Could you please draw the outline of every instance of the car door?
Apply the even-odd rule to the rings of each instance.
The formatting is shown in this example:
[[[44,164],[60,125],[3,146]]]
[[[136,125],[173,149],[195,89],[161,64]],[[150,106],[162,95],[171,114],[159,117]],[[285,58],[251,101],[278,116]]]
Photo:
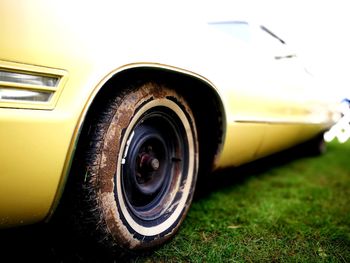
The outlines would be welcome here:
[[[301,134],[303,127],[309,120],[311,114],[310,107],[310,88],[312,81],[310,76],[303,66],[298,57],[288,46],[284,41],[264,26],[257,26],[252,44],[253,53],[258,51],[259,60],[262,64],[260,66],[265,77],[264,80],[267,85],[261,96],[264,101],[264,108],[266,127],[262,143],[258,151],[258,155],[262,156],[288,147],[298,142],[302,139]],[[265,64],[269,66],[263,68]]]

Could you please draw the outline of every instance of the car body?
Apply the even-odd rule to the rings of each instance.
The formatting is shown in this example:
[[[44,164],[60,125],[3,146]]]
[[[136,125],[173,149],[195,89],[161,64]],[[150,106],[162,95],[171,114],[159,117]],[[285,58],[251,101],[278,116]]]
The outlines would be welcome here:
[[[75,162],[76,154],[84,137],[84,127],[96,104],[103,104],[100,94],[104,93],[103,98],[108,97],[110,84],[115,83],[116,90],[128,83],[134,85],[141,79],[171,87],[189,102],[197,128],[185,141],[194,144],[187,147],[200,161],[193,160],[195,173],[204,174],[205,169],[210,171],[246,163],[311,139],[325,131],[334,123],[336,114],[332,109],[333,105],[324,99],[320,100],[317,95],[318,91],[312,79],[284,43],[265,27],[255,26],[243,21],[212,21],[208,24],[189,15],[177,16],[182,9],[159,2],[157,8],[151,8],[145,3],[138,3],[137,8],[130,4],[108,1],[95,3],[75,1],[16,1],[3,0],[0,4],[0,212],[0,227],[6,227],[30,224],[50,219],[61,199]],[[128,249],[151,247],[164,241],[154,242],[150,245],[128,245],[119,240],[118,244]],[[227,27],[238,25],[248,32],[259,32],[250,34],[232,33]],[[194,124],[192,118],[187,118],[185,128],[192,129]],[[160,162],[158,157],[150,166],[157,170]],[[185,114],[179,113],[177,118],[183,120],[187,115],[185,108]],[[152,242],[159,233],[151,231]],[[123,147],[129,148],[129,140],[124,142]],[[180,107],[169,105],[175,112]],[[161,100],[164,108],[169,103]],[[150,87],[155,93],[159,89]],[[170,120],[169,127],[175,124]],[[195,149],[198,140],[199,150]]]

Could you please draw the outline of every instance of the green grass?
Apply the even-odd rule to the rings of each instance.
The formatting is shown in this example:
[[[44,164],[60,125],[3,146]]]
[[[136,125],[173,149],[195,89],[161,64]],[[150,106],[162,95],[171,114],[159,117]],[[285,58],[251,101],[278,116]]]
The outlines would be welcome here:
[[[247,168],[239,169],[233,169],[213,175],[210,188],[205,195],[195,200],[186,219],[176,237],[159,249],[147,257],[135,258],[136,262],[296,262],[350,262],[350,142],[342,145],[332,141],[328,146],[328,151],[325,155],[318,157],[306,157],[288,160],[288,162],[272,159],[278,166],[256,164],[260,169],[252,169],[253,165]]]

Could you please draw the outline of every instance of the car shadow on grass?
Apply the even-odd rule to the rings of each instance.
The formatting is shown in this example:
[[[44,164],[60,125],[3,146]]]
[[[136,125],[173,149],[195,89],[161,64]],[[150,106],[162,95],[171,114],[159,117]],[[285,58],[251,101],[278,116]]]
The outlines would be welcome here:
[[[2,258],[6,260],[1,262],[88,262],[104,262],[108,263],[117,262],[128,262],[133,261],[137,256],[121,253],[118,255],[112,255],[97,246],[92,246],[91,244],[76,240],[73,236],[69,236],[63,226],[49,223],[41,223],[43,224],[38,224],[10,229],[4,229],[0,230],[0,249]]]

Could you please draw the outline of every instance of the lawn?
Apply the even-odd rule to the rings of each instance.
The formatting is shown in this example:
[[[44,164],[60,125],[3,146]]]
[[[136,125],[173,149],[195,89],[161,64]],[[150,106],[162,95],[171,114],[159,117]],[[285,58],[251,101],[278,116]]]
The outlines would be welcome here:
[[[318,157],[303,157],[295,158],[298,152],[284,154],[278,158],[274,157],[240,169],[232,169],[214,174],[205,193],[198,197],[194,201],[189,213],[179,232],[173,240],[147,257],[139,257],[133,260],[137,262],[290,262],[350,262],[350,143],[342,144],[333,142],[328,145],[328,151],[325,155]]]

